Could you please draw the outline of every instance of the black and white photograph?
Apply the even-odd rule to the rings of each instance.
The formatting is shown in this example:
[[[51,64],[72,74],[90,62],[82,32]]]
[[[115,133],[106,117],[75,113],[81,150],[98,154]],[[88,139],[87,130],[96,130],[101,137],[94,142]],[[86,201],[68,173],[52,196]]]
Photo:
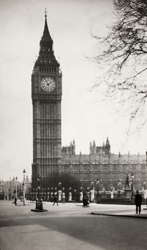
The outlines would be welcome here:
[[[143,250],[147,249],[147,109],[147,0],[20,0],[0,0],[0,138],[0,250],[48,250]]]

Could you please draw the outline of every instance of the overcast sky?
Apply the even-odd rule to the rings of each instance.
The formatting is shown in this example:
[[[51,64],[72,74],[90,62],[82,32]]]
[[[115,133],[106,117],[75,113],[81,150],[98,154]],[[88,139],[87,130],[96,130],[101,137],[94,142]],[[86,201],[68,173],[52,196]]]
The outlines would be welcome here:
[[[99,70],[87,57],[92,58],[96,53],[97,44],[96,40],[92,38],[91,33],[101,36],[107,34],[106,26],[112,22],[113,12],[112,0],[12,0],[0,0],[0,31],[1,35],[0,46],[0,119],[1,140],[0,147],[1,154],[0,159],[0,179],[7,180],[16,175],[21,181],[23,176],[22,171],[26,168],[27,175],[31,178],[31,166],[33,157],[32,148],[32,112],[31,89],[31,75],[35,61],[39,52],[39,44],[44,28],[44,11],[47,7],[47,17],[49,30],[54,42],[54,49],[56,58],[60,63],[63,76],[62,82],[63,86],[62,107],[62,146],[68,145],[74,138],[76,143],[76,152],[78,155],[80,151],[84,154],[89,153],[89,143],[94,140],[100,147],[108,136],[110,141],[112,153],[126,153],[138,154],[136,153],[144,154],[147,149],[147,137],[146,128],[145,126],[139,134],[133,132],[128,138],[126,135],[126,129],[128,126],[128,120],[115,113],[115,108],[116,104],[109,100],[101,103],[101,94],[99,89],[90,91],[91,87],[95,84]]]

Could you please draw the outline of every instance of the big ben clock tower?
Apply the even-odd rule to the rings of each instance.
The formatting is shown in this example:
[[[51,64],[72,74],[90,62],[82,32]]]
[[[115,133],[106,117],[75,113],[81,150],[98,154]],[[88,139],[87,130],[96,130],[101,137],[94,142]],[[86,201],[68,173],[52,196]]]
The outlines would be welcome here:
[[[48,187],[48,183],[49,177],[51,177],[58,172],[59,164],[61,160],[61,107],[62,85],[62,74],[59,67],[60,66],[56,59],[54,55],[53,46],[53,41],[50,35],[47,23],[47,16],[45,12],[45,23],[44,28],[43,35],[40,42],[40,49],[38,58],[35,63],[32,75],[32,93],[33,115],[33,153],[32,176],[32,188],[37,188],[37,179],[38,173],[41,178],[42,187]]]

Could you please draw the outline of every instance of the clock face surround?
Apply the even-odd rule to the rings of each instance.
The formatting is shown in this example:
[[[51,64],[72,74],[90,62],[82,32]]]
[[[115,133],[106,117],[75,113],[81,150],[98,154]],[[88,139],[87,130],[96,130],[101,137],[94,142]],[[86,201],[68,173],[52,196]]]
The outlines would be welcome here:
[[[41,83],[41,87],[44,91],[48,92],[52,92],[55,88],[56,85],[54,79],[53,79],[50,77],[44,77],[43,79],[42,77]]]

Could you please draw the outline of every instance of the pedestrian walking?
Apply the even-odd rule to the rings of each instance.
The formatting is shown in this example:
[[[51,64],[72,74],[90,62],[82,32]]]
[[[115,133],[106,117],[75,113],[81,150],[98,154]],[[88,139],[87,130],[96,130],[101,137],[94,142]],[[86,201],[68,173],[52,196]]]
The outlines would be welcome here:
[[[57,204],[58,207],[58,199],[56,194],[54,197],[54,201],[53,205]]]
[[[87,196],[83,198],[83,206],[81,207],[89,207],[89,198]]]
[[[135,200],[136,210],[136,214],[138,214],[138,209],[139,211],[139,215],[141,212],[141,211],[142,198],[141,193],[140,195],[138,190],[136,191]]]
[[[17,204],[17,198],[15,196],[14,203],[16,207]]]

